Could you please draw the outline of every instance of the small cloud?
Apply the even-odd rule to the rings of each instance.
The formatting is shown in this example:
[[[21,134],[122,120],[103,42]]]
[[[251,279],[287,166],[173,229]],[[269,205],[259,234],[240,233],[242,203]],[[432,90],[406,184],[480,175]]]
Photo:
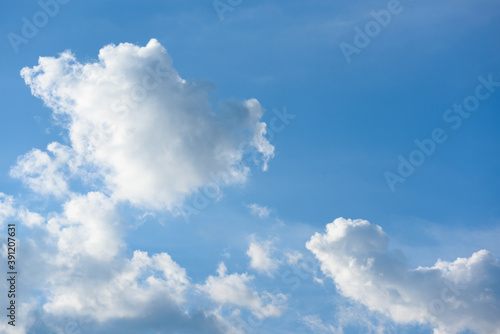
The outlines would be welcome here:
[[[41,226],[44,222],[45,220],[40,214],[33,212],[30,211],[24,208],[23,208],[19,210],[18,215],[18,219],[24,223],[22,224],[24,224],[30,228],[37,227]]]
[[[315,282],[321,285],[324,285],[324,279],[320,278],[316,276],[314,276],[313,279]]]
[[[286,308],[285,304],[287,297],[283,294],[271,294],[265,291],[260,293],[250,288],[247,284],[256,277],[244,273],[242,274],[234,273],[228,275],[227,268],[222,261],[217,268],[217,276],[209,276],[204,285],[197,285],[198,289],[208,294],[213,301],[220,304],[232,305],[232,306],[245,308],[251,311],[254,315],[260,319],[271,317],[278,317],[282,315]]]
[[[47,152],[37,149],[33,149],[29,152],[18,158],[16,165],[11,168],[10,173],[11,177],[19,179],[34,192],[44,195],[53,195],[57,197],[62,197],[69,194],[68,183],[68,179],[73,175],[80,164],[74,153],[69,147],[54,142],[47,145]]]
[[[292,252],[287,252],[285,255],[287,260],[287,264],[291,266],[293,266],[297,265],[299,260],[303,259],[303,254],[298,251],[290,251]]]
[[[221,256],[227,259],[229,259],[231,256],[230,252],[229,254],[229,250],[228,248],[224,248],[222,253]]]
[[[256,240],[255,236],[251,236],[251,241],[249,247],[246,254],[250,257],[250,267],[256,270],[261,273],[264,273],[270,276],[275,272],[279,265],[279,261],[277,259],[270,257],[273,250],[273,243],[269,240],[260,242]]]
[[[273,228],[282,228],[286,226],[286,224],[280,219],[278,217],[273,225]]]
[[[247,206],[252,214],[262,219],[267,218],[268,218],[271,212],[272,211],[268,208],[264,206],[261,206],[255,203],[248,205]]]

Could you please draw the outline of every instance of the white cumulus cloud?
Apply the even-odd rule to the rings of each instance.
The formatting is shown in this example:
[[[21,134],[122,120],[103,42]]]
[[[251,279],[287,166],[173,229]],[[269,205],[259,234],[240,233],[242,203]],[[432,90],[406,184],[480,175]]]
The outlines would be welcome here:
[[[380,226],[374,225],[364,220],[354,220],[339,218],[327,225],[325,234],[316,233],[305,245],[319,260],[322,272],[334,281],[340,293],[365,305],[371,310],[380,312],[388,316],[397,323],[408,323],[415,322],[431,324],[435,333],[455,333],[468,329],[481,333],[500,333],[500,275],[500,261],[487,251],[483,250],[477,252],[468,258],[459,258],[452,262],[438,260],[434,266],[412,269],[387,250],[388,238]]]
[[[30,87],[33,95],[42,99],[67,128],[71,144],[68,151],[55,143],[47,149],[52,155],[36,149],[21,157],[10,173],[19,178],[35,191],[45,194],[61,195],[67,192],[67,179],[72,174],[61,171],[69,166],[59,166],[62,158],[75,168],[83,164],[95,171],[98,179],[104,183],[104,190],[115,199],[129,201],[134,204],[146,207],[171,210],[180,207],[184,198],[212,180],[212,176],[224,171],[223,185],[245,182],[249,171],[243,160],[245,152],[259,152],[263,169],[267,169],[267,163],[274,154],[274,147],[265,139],[266,124],[260,121],[264,111],[258,100],[226,101],[212,108],[207,84],[181,78],[173,67],[171,58],[157,40],[153,39],[144,47],[131,44],[108,45],[101,49],[96,62],[80,63],[70,51],[63,52],[59,57],[40,57],[38,66],[22,69],[21,75]]]

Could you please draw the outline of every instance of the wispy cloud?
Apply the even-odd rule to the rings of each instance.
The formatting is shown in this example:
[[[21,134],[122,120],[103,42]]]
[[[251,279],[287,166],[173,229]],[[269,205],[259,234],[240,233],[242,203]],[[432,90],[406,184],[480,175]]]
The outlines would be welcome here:
[[[264,206],[259,205],[255,203],[247,205],[247,206],[252,214],[262,219],[264,218],[268,218],[271,212],[272,211],[268,208]]]

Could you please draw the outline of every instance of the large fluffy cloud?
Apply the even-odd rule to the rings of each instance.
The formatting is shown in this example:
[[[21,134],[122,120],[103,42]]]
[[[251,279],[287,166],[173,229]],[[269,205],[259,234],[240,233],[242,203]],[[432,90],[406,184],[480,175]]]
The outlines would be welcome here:
[[[387,250],[388,238],[381,228],[364,220],[348,220],[340,218],[327,225],[325,234],[316,233],[305,246],[319,259],[323,273],[333,279],[340,293],[364,304],[371,310],[375,310],[387,315],[397,322],[402,323],[418,322],[431,324],[434,328],[435,333],[454,333],[467,329],[483,333],[500,333],[500,261],[490,253],[484,250],[475,253],[469,258],[459,258],[453,262],[439,261],[432,267],[422,267],[411,269]]]
[[[119,257],[105,266],[100,266],[95,262],[81,263],[78,269],[65,274],[64,270],[59,271],[52,281],[46,297],[48,301],[43,306],[45,325],[55,332],[62,331],[60,319],[71,319],[77,329],[81,332],[104,333],[145,333],[153,330],[168,333],[198,333],[203,330],[209,333],[225,333],[228,327],[224,320],[216,317],[215,312],[208,310],[199,310],[195,307],[190,307],[187,298],[193,290],[185,269],[180,266],[166,253],[161,253],[150,256],[145,252],[135,251],[130,261]]]
[[[20,157],[10,171],[11,176],[19,179],[35,193],[64,199],[61,212],[51,212],[43,216],[16,205],[12,197],[0,193],[0,225],[8,218],[15,218],[31,229],[32,235],[23,240],[23,270],[27,275],[26,284],[40,299],[23,301],[33,306],[19,333],[24,333],[31,325],[41,332],[69,332],[78,332],[107,333],[111,332],[130,333],[157,331],[168,333],[223,333],[239,331],[218,312],[221,304],[231,304],[233,300],[223,300],[191,283],[186,271],[166,253],[148,254],[137,249],[130,256],[123,239],[125,230],[121,208],[124,201],[142,208],[175,210],[181,206],[185,198],[213,180],[210,190],[220,196],[220,186],[244,182],[250,170],[243,160],[246,153],[265,170],[275,148],[266,140],[266,124],[260,121],[264,111],[257,100],[226,101],[212,107],[209,95],[210,85],[181,78],[172,66],[172,62],[165,49],[154,38],[144,48],[130,44],[110,45],[101,49],[97,62],[81,63],[68,51],[57,57],[41,57],[38,66],[23,69],[21,73],[34,95],[42,99],[67,131],[69,144],[50,143],[46,150],[34,149]],[[245,285],[251,276],[224,274],[217,279],[209,277],[205,286],[208,292],[224,286],[234,292],[240,287],[248,298],[243,305],[260,318],[280,315],[284,307],[275,303],[277,296],[254,291]],[[206,299],[210,306],[193,305],[192,299]]]
[[[71,147],[54,144],[47,147],[54,157],[35,149],[19,159],[11,174],[21,179],[36,192],[61,195],[67,192],[67,174],[61,171],[60,160],[69,161],[73,169],[84,163],[94,169],[94,176],[104,183],[105,189],[114,199],[125,200],[144,207],[173,209],[180,206],[184,198],[212,180],[215,175],[224,175],[215,186],[244,182],[250,169],[243,162],[243,153],[251,151],[260,153],[263,170],[267,168],[267,163],[274,153],[274,148],[265,138],[266,124],[260,121],[264,110],[256,99],[240,102],[228,100],[213,108],[209,97],[209,85],[181,78],[173,66],[167,51],[153,38],[144,48],[132,44],[108,45],[100,50],[97,62],[80,63],[71,52],[64,52],[58,57],[40,57],[38,66],[23,69],[21,74],[35,96],[40,97],[68,129]]]
[[[42,293],[43,298],[32,300],[25,295],[20,296],[19,301],[22,305],[24,318],[20,320],[19,333],[27,333],[32,326],[40,333],[108,333],[112,332],[129,333],[147,332],[153,330],[168,333],[198,333],[203,330],[209,333],[225,333],[233,326],[217,315],[216,307],[202,308],[190,301],[199,291],[190,281],[186,271],[165,252],[150,254],[136,249],[130,258],[122,239],[124,227],[120,222],[122,217],[114,200],[99,192],[91,192],[84,195],[74,195],[63,206],[62,213],[50,213],[47,220],[40,215],[15,206],[13,202],[8,204],[10,216],[26,217],[23,223],[32,228],[33,235],[19,241],[21,251],[19,269],[24,274],[19,290],[33,292],[32,296]],[[5,265],[5,250],[1,254]]]

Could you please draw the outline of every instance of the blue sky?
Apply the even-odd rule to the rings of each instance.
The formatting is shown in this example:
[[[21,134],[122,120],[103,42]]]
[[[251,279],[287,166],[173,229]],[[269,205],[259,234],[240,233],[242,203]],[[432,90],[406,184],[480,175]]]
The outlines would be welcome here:
[[[0,42],[0,225],[3,245],[7,241],[7,222],[17,222],[18,286],[16,327],[0,322],[1,333],[497,333],[500,329],[500,249],[497,241],[500,234],[500,142],[497,128],[500,120],[499,5],[493,1],[352,1],[346,4],[329,1],[84,1],[41,0],[0,3]],[[3,246],[1,268],[7,272],[7,250]],[[214,183],[212,174],[226,173],[227,179]],[[9,304],[4,281],[1,303]]]

